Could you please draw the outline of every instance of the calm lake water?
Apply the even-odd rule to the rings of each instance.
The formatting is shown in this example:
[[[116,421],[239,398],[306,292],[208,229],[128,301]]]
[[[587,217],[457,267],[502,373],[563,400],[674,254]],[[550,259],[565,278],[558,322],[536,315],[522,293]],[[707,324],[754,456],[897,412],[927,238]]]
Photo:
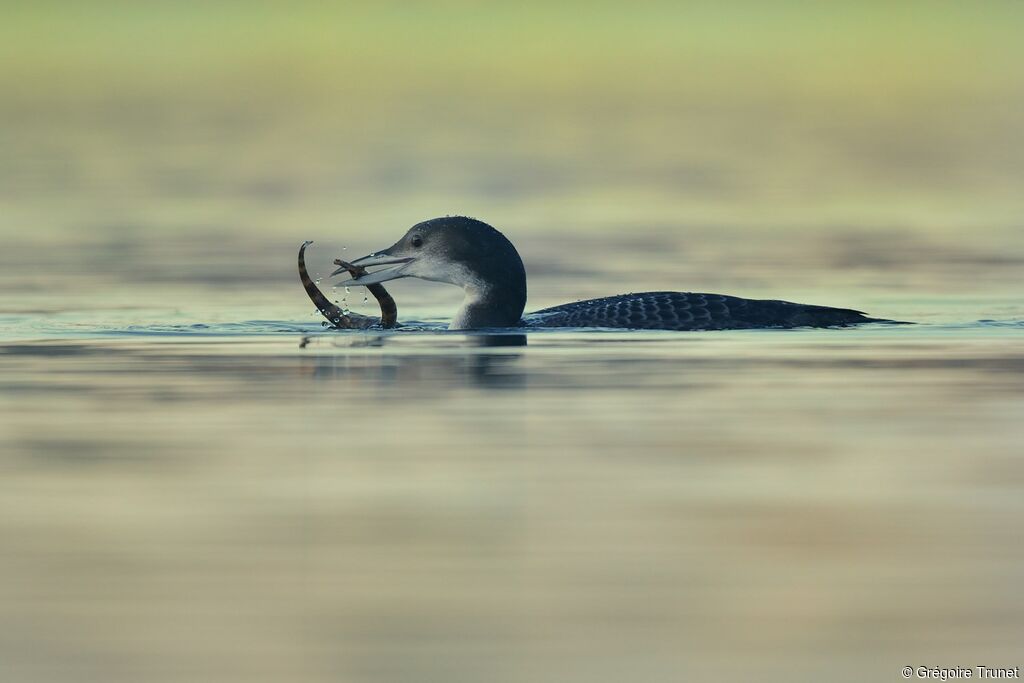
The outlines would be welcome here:
[[[574,330],[491,336],[426,330],[335,332],[322,330],[297,281],[285,282],[294,250],[280,249],[281,282],[266,286],[287,303],[263,306],[216,280],[96,288],[120,306],[92,308],[72,291],[70,308],[39,294],[7,295],[0,349],[0,428],[3,439],[0,529],[4,680],[288,680],[455,681],[892,680],[906,664],[1017,666],[1024,618],[1024,557],[1019,521],[1024,515],[1024,307],[1014,298],[831,289],[794,298],[852,305],[921,324],[853,329],[684,333]],[[439,322],[448,289],[397,283],[401,319]],[[534,289],[566,292],[624,280],[617,271],[578,274],[567,263],[539,272]],[[671,269],[674,257],[631,254],[656,273]],[[9,265],[5,278],[30,277],[31,268]],[[999,281],[1010,285],[1020,272],[1006,267]]]
[[[1024,666],[1024,222],[1023,3],[606,3],[602,2],[440,3],[96,3],[19,3],[0,24],[0,682],[677,683],[681,681],[895,681],[903,666]],[[401,280],[393,286],[404,331],[326,332],[294,273],[297,246],[311,238],[310,271],[390,245],[413,223],[448,213],[471,214],[500,228],[521,251],[529,273],[529,310],[620,292],[677,289],[849,307],[917,325],[851,329],[688,333],[572,330],[493,335],[444,332],[462,294],[446,285]],[[364,315],[375,311],[356,288],[345,302]]]

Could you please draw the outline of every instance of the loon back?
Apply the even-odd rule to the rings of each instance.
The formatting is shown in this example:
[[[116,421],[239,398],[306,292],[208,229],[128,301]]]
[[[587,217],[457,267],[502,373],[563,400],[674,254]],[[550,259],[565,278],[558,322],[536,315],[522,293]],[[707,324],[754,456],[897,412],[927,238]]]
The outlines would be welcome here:
[[[529,327],[594,327],[675,330],[709,330],[843,326],[871,322],[892,322],[868,317],[856,310],[794,303],[776,300],[757,300],[717,294],[663,291],[620,295],[576,302],[537,311],[524,317],[523,323]]]

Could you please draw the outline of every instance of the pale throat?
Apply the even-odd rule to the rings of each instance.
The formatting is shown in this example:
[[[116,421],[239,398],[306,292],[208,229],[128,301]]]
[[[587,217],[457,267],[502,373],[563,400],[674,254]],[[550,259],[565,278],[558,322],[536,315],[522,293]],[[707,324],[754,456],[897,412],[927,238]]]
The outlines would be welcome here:
[[[481,318],[486,316],[493,307],[493,285],[475,280],[470,280],[462,284],[464,298],[448,329],[453,330],[464,329],[482,326]]]

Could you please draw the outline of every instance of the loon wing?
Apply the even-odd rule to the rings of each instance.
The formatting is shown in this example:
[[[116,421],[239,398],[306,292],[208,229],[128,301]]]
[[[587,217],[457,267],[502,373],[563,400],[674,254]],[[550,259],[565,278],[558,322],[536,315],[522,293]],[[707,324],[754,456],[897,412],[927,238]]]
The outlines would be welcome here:
[[[541,310],[524,317],[524,323],[531,327],[592,327],[677,330],[705,330],[842,326],[868,322],[890,322],[867,317],[859,311],[773,300],[756,300],[716,294],[675,292],[646,292],[586,300]]]

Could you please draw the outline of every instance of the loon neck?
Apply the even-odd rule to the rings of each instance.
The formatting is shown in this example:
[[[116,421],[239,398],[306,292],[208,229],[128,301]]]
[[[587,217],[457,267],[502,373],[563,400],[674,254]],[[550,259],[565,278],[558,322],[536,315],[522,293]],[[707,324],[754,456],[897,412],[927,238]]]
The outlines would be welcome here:
[[[526,301],[525,279],[520,286],[506,284],[505,288],[494,283],[474,283],[464,286],[465,297],[459,310],[449,326],[450,330],[519,326]]]

